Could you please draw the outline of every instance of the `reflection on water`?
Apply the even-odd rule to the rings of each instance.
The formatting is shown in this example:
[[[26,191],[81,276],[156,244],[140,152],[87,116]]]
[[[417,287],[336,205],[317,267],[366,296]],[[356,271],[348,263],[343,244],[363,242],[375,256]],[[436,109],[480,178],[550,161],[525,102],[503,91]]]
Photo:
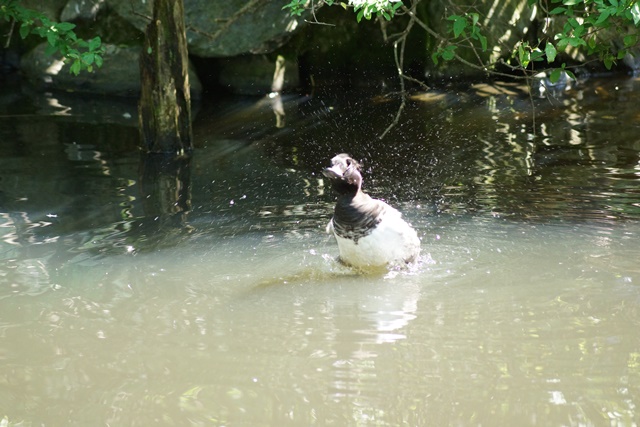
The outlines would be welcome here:
[[[69,425],[519,425],[637,426],[640,373],[640,266],[640,197],[637,182],[640,170],[636,80],[619,81],[589,82],[553,99],[536,99],[535,129],[528,100],[515,86],[477,87],[468,92],[417,96],[406,109],[402,124],[382,141],[377,139],[394,117],[397,99],[357,94],[232,100],[202,109],[195,124],[196,156],[176,162],[140,157],[135,148],[137,135],[127,116],[130,106],[117,103],[74,104],[74,98],[12,100],[0,106],[12,118],[2,118],[0,164],[0,424],[4,426]],[[366,191],[399,207],[422,236],[424,257],[413,269],[362,275],[336,263],[337,246],[324,232],[335,200],[318,172],[332,155],[344,150],[364,159]]]

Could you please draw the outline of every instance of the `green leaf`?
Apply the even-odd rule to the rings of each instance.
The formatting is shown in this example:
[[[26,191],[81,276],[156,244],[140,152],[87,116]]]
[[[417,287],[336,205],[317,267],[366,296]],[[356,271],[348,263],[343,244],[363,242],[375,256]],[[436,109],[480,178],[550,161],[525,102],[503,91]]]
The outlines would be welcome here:
[[[555,70],[554,68],[549,77],[550,82],[553,83],[557,83],[560,78],[562,74],[563,70],[564,69],[558,68],[556,68]]]
[[[484,52],[488,51],[487,50],[487,38],[483,35],[478,33],[478,35],[477,36],[481,44],[482,50]]]
[[[586,46],[586,42],[583,39],[575,37],[572,37],[568,39],[570,45],[574,47],[585,46]]]
[[[290,9],[289,11],[290,15],[296,16],[300,16],[304,11],[304,5],[298,0],[292,0],[290,3],[282,7],[282,9]]]
[[[82,66],[82,64],[80,60],[75,60],[71,66],[69,71],[75,75],[78,75],[81,70]]]
[[[58,34],[54,32],[49,32],[45,34],[48,42],[51,46],[55,46],[56,45],[59,38]]]
[[[529,51],[524,44],[520,44],[518,47],[518,59],[521,65],[526,68],[528,65],[530,61],[530,53]]]
[[[549,12],[552,15],[558,14],[562,14],[566,12],[567,9],[563,7],[557,7],[553,9]]]
[[[465,18],[457,15],[453,25],[454,37],[458,37],[462,34],[463,34],[468,24]]]
[[[554,62],[555,59],[557,55],[557,51],[555,47],[552,43],[548,42],[547,43],[545,47],[545,54],[547,58],[547,62],[550,63]]]
[[[579,27],[581,25],[577,19],[575,18],[569,18],[567,22],[569,23],[571,27],[575,29]]]
[[[20,35],[21,38],[24,39],[29,35],[31,31],[31,27],[29,24],[25,23],[24,22],[21,26],[19,31]]]
[[[55,28],[59,31],[63,32],[67,32],[73,30],[76,26],[75,24],[68,22],[62,22],[55,24]]]
[[[96,55],[95,58],[95,65],[99,68],[101,67],[103,63],[103,59],[100,55]]]
[[[472,25],[475,26],[478,24],[479,18],[479,14],[477,13],[470,13],[469,16],[471,16],[472,20]]]
[[[625,47],[629,47],[634,46],[637,42],[638,38],[637,34],[629,34],[623,38],[624,45]]]
[[[456,46],[452,45],[448,46],[443,50],[441,55],[443,59],[448,60],[452,60],[455,56],[455,52]]]
[[[91,53],[84,53],[82,56],[82,60],[85,64],[90,65],[94,63],[95,59],[95,54]]]
[[[99,37],[95,37],[89,41],[88,48],[90,51],[94,51],[98,49],[101,45],[101,38]]]
[[[575,81],[577,79],[574,73],[569,70],[567,70],[563,68],[568,77]]]
[[[593,25],[600,26],[606,21],[609,19],[610,13],[608,9],[603,11]]]
[[[531,61],[542,61],[543,59],[544,54],[543,53],[539,48],[535,48],[532,52],[531,50],[530,57]]]
[[[566,48],[569,42],[569,39],[565,37],[563,37],[559,39],[556,45],[556,46],[559,51],[564,51]]]

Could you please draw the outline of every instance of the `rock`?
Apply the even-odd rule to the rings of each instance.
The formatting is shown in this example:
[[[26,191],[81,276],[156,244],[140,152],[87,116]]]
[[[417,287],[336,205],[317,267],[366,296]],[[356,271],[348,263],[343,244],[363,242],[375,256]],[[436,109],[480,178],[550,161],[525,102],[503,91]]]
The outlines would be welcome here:
[[[105,8],[105,4],[103,0],[70,0],[63,9],[60,16],[60,21],[89,20],[95,20],[99,12]]]
[[[623,61],[625,65],[629,68],[634,75],[637,75],[640,71],[640,49],[635,49],[633,54],[628,53],[623,57]]]
[[[102,39],[103,43],[108,43],[116,45],[133,46],[142,46],[143,33],[109,7],[104,0],[69,0],[60,15],[60,20],[72,22],[77,25],[75,30],[77,35],[82,38],[88,39],[98,36]]]
[[[187,32],[187,40],[190,54],[206,58],[234,56],[249,53],[265,53],[270,52],[284,44],[297,28],[304,22],[302,17],[291,17],[288,12],[282,9],[284,2],[265,0],[184,0]],[[151,2],[147,0],[106,0],[109,6],[138,29],[143,32],[151,16]]]
[[[28,79],[38,86],[53,89],[77,92],[98,93],[112,95],[138,97],[140,90],[139,47],[128,47],[124,48],[111,45],[105,45],[106,49],[103,66],[91,73],[83,71],[77,77],[69,72],[69,66],[63,63],[59,56],[50,56],[45,53],[47,45],[43,43],[22,57],[21,68]],[[202,88],[199,80],[194,72],[190,71],[191,96],[197,98],[201,94]]]
[[[44,14],[50,19],[57,21],[59,16],[60,12],[63,8],[67,2],[67,0],[53,0],[49,1],[35,0],[21,0],[20,5],[25,8],[36,10]]]

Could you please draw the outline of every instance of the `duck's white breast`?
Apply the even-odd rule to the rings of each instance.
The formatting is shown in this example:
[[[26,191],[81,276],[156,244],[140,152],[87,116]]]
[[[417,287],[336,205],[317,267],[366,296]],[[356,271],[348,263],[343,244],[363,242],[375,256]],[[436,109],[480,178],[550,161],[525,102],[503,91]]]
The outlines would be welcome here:
[[[381,266],[392,263],[412,261],[420,254],[420,241],[415,230],[401,218],[400,212],[389,206],[380,221],[370,234],[360,238],[356,241],[335,235],[338,245],[342,261],[355,267]]]

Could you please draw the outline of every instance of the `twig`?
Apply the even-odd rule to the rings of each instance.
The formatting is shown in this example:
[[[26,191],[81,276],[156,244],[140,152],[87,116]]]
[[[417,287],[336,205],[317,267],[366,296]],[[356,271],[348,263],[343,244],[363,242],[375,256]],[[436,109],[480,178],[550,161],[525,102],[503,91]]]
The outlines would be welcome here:
[[[403,111],[406,105],[406,97],[403,95],[401,98],[401,103],[392,122],[379,137],[379,139],[383,139],[386,135],[388,133],[398,124]]]
[[[305,19],[304,22],[312,24],[322,25],[331,26],[335,26],[335,24],[332,24],[318,21],[316,14],[316,6],[314,5],[314,1],[312,0],[311,3],[311,12],[314,20],[310,21]],[[324,2],[321,2],[317,7],[317,9],[320,9],[324,4]]]
[[[528,89],[528,93],[531,106],[532,114],[532,123],[533,135],[535,138],[536,134],[536,111],[534,99],[533,94],[533,88],[532,81],[531,77],[526,74],[526,70],[523,69],[523,73],[525,74],[525,79]]]
[[[139,12],[134,8],[133,1],[131,1],[129,2],[130,8],[130,12],[134,15],[145,19],[149,22],[151,22],[153,20],[152,16],[147,15]]]
[[[397,69],[398,75],[400,79],[401,95],[401,103],[392,122],[379,137],[379,139],[383,139],[398,123],[404,109],[405,109],[407,96],[406,95],[404,68],[404,56],[407,37],[416,19],[410,18],[409,22],[402,35],[398,40],[394,42],[394,59]],[[400,54],[398,54],[398,45],[400,45]],[[413,7],[418,3],[414,2]]]
[[[420,80],[410,76],[403,74],[400,77],[407,80],[415,83],[422,87],[423,90],[427,91],[431,89],[430,87]]]
[[[15,19],[13,19],[11,20],[11,24],[8,34],[7,32],[7,37],[6,42],[4,48],[7,49],[9,48],[10,43],[13,33],[15,25]]]

